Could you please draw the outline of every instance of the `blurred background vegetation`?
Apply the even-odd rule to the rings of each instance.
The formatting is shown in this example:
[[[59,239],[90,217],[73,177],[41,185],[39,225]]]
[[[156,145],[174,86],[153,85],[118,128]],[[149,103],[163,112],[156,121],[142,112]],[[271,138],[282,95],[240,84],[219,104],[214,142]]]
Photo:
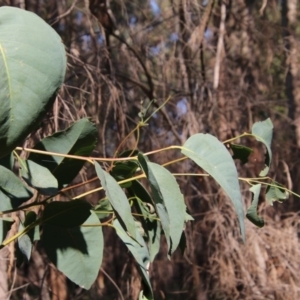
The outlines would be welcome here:
[[[147,126],[142,129],[138,147],[142,151],[149,151],[170,145],[182,144],[190,135],[200,132],[211,133],[223,141],[250,130],[253,123],[271,117],[274,127],[272,177],[294,191],[300,193],[300,155],[300,2],[296,0],[138,0],[0,0],[0,5],[16,6],[37,13],[60,34],[68,54],[68,67],[65,83],[52,110],[42,123],[42,127],[27,142],[30,146],[39,138],[65,128],[75,120],[88,116],[98,125],[99,141],[95,155],[111,158],[118,146],[140,120],[140,112],[150,104],[149,114],[170,97],[169,102],[151,118]],[[218,186],[211,179],[204,177],[179,177],[179,182],[189,210],[195,221],[186,228],[187,248],[183,256],[179,250],[169,262],[164,246],[150,269],[156,299],[198,299],[300,299],[299,199],[292,196],[283,204],[266,205],[263,196],[258,210],[266,222],[265,228],[259,229],[246,220],[246,244],[241,243],[235,214],[230,203]],[[90,291],[84,291],[67,280],[45,260],[42,249],[33,255],[32,261],[17,270],[12,247],[2,255],[8,283],[1,286],[3,299],[137,299],[141,281],[133,260],[111,230],[106,230],[104,261],[97,280]],[[252,147],[254,151],[248,163],[238,167],[240,177],[257,177],[264,159],[263,148],[253,140],[243,139],[241,143]],[[172,167],[173,172],[199,172],[193,164],[186,161]],[[174,151],[150,158],[160,164],[178,157]],[[247,186],[241,183],[246,208],[250,206],[251,196]],[[132,136],[122,146],[122,150],[135,148],[137,142],[136,137]],[[90,177],[90,169],[84,168],[77,180],[81,181]],[[99,198],[95,195],[86,200],[96,203]],[[88,187],[93,188],[93,181]]]

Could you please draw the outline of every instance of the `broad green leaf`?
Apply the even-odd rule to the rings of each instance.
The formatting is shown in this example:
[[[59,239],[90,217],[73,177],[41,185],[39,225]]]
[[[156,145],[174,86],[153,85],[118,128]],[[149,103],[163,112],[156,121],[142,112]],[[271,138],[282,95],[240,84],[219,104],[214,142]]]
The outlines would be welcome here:
[[[97,277],[102,261],[104,244],[101,224],[97,216],[93,211],[90,216],[83,225],[79,227],[65,228],[45,224],[43,228],[42,239],[42,244],[49,258],[54,265],[72,281],[74,282],[84,289],[89,289]]]
[[[0,8],[0,108],[0,158],[6,155],[10,152],[34,129],[38,126],[40,121],[45,115],[53,103],[57,93],[64,80],[66,68],[66,56],[64,47],[58,34],[48,24],[35,14],[22,9],[4,6]]]
[[[269,117],[267,120],[259,122],[254,123],[252,127],[252,133],[255,137],[257,141],[259,141],[263,143],[267,149],[267,152],[265,156],[265,169],[260,172],[259,176],[266,176],[269,170],[270,164],[271,164],[272,156],[271,145],[273,133],[273,125]]]
[[[276,201],[280,202],[284,202],[282,201],[285,200],[289,198],[289,194],[285,189],[284,190],[282,185],[274,181],[273,181],[271,186],[268,186],[266,192],[266,199],[271,206],[274,204],[272,203]]]
[[[126,233],[118,220],[114,220],[113,225],[115,228],[118,235],[127,247],[135,259],[137,263],[145,285],[145,291],[144,291],[146,299],[153,299],[153,294],[151,285],[149,277],[148,269],[150,261],[149,253],[146,245],[144,240],[141,235],[137,226],[136,229],[136,241],[130,238]]]
[[[30,199],[34,195],[14,173],[3,166],[0,165],[0,211],[10,210],[19,206],[23,203]]]
[[[30,160],[23,160],[22,164],[20,164],[20,174],[27,183],[29,185],[35,188],[41,192],[42,194],[51,195],[55,195],[58,191],[58,184],[57,180],[47,168],[40,165]]]
[[[254,151],[250,148],[242,145],[234,144],[229,144],[229,146],[233,152],[233,154],[232,158],[234,159],[238,159],[240,160],[242,164],[246,164],[248,161],[249,155]]]
[[[70,127],[63,131],[57,132],[52,135],[45,138],[38,143],[34,148],[36,150],[40,150],[64,154],[83,156],[87,157],[90,156],[95,146],[97,138],[97,133],[96,126],[86,118],[84,118],[76,122]],[[84,160],[72,159],[56,156],[51,156],[34,153],[30,153],[29,159],[44,167],[48,168],[58,181],[60,187],[67,185],[75,178],[81,169],[85,162]]]
[[[142,154],[138,154],[138,158],[142,168],[146,175],[150,183],[153,198],[156,204],[156,209],[161,221],[162,227],[166,236],[168,247],[168,253],[171,254],[175,251],[179,244],[184,226],[186,208],[183,196],[173,175],[165,168],[157,164],[147,161]]]
[[[11,218],[6,217],[4,218],[0,218],[0,245],[3,242],[6,237],[8,232],[11,228],[11,227],[14,222],[15,221]]]
[[[95,161],[95,166],[96,172],[106,193],[106,195],[117,214],[117,217],[121,219],[126,228],[127,232],[135,239],[135,223],[131,212],[131,208],[128,200],[124,192],[117,182],[110,174],[103,170],[99,164]]]
[[[72,200],[67,202],[55,201],[50,203],[46,205],[43,213],[42,220],[43,224],[47,224],[59,227],[68,228],[78,226],[82,224],[89,218],[90,214],[91,205],[87,201],[83,200]]]
[[[233,203],[235,209],[239,220],[241,233],[243,240],[245,240],[244,213],[242,200],[236,167],[230,154],[224,145],[215,137],[209,134],[195,134],[188,139],[183,146],[182,153],[192,160],[215,179],[225,191]]]
[[[258,202],[261,188],[261,184],[255,184],[257,185],[253,185],[249,190],[253,193],[253,197],[251,206],[248,208],[246,216],[252,223],[259,227],[263,227],[264,225],[264,220],[260,217],[258,216],[257,211]]]

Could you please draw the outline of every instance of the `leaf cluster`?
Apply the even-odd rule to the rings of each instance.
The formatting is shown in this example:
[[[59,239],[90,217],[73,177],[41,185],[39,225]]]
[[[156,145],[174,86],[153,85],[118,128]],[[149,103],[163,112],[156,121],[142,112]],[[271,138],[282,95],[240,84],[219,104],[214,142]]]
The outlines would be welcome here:
[[[143,280],[143,290],[140,295],[140,299],[154,299],[149,274],[149,266],[159,251],[162,237],[166,240],[169,258],[182,245],[186,223],[194,219],[187,212],[184,197],[174,175],[183,176],[196,174],[173,174],[165,167],[150,161],[149,156],[154,153],[174,149],[179,150],[183,157],[171,163],[188,158],[198,165],[204,173],[198,176],[211,176],[220,186],[231,200],[238,218],[242,238],[245,242],[244,207],[239,184],[239,179],[249,183],[253,198],[252,204],[247,211],[247,218],[261,228],[264,224],[264,219],[258,215],[258,201],[261,194],[262,186],[266,186],[266,199],[271,203],[288,199],[288,190],[267,177],[272,158],[271,146],[273,127],[270,119],[253,124],[252,133],[245,133],[228,141],[222,142],[212,135],[199,133],[192,136],[181,146],[172,146],[149,153],[143,153],[136,147],[110,159],[91,156],[97,143],[97,128],[89,119],[85,118],[77,121],[67,129],[41,139],[32,149],[17,147],[38,124],[52,104],[58,90],[63,82],[66,65],[65,53],[58,37],[50,27],[34,14],[17,9],[2,7],[0,11],[0,17],[3,21],[0,25],[0,77],[4,79],[0,88],[0,104],[3,108],[0,113],[0,180],[1,242],[3,247],[14,241],[17,246],[18,266],[25,260],[29,262],[35,243],[41,243],[50,261],[71,280],[83,288],[89,289],[97,277],[102,262],[104,245],[103,228],[112,227],[134,257]],[[265,165],[258,178],[239,178],[234,159],[241,159],[242,165],[246,163],[252,150],[246,146],[231,143],[243,137],[252,137],[266,146]],[[71,184],[86,162],[92,165],[100,186],[74,197],[66,196],[63,202],[60,197],[73,188]],[[18,232],[9,238],[5,238],[14,220],[8,217],[11,212],[20,212]],[[85,200],[86,196],[101,190],[105,190],[105,196],[94,207]],[[26,22],[32,32],[32,38],[23,40],[23,26]],[[137,133],[147,123],[143,120],[136,129]],[[36,26],[45,33],[43,37],[35,31]],[[47,44],[44,49],[45,36],[51,47]],[[14,32],[15,36],[11,38],[8,32]],[[80,186],[85,186],[87,182],[83,181]],[[30,154],[20,155],[20,151]],[[105,162],[111,163],[108,168]],[[26,81],[25,77],[33,78]]]

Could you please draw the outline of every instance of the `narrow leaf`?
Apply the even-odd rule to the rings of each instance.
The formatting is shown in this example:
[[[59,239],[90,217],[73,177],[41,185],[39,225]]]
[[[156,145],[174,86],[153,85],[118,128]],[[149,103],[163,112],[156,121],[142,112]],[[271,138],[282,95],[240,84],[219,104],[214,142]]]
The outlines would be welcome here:
[[[225,191],[231,200],[236,211],[239,221],[242,238],[245,240],[244,213],[242,200],[236,167],[230,154],[224,145],[215,137],[209,134],[195,134],[189,138],[183,146],[182,153],[191,159],[215,179]]]
[[[148,161],[139,153],[138,158],[144,172],[149,180],[152,192],[153,198],[156,204],[156,209],[161,221],[162,227],[166,235],[168,246],[168,253],[171,254],[175,251],[179,244],[184,226],[186,208],[183,196],[173,175],[165,168],[157,164]]]
[[[265,146],[267,150],[267,152],[265,156],[265,169],[260,172],[259,176],[266,176],[269,170],[270,164],[271,164],[272,156],[271,146],[273,131],[273,125],[269,117],[267,120],[259,122],[254,123],[252,127],[252,134],[255,136],[256,140],[262,142]]]
[[[18,245],[19,251],[16,251],[17,261],[17,265],[20,266],[23,262],[25,257],[27,261],[27,263],[30,259],[31,255],[33,246],[33,242],[39,240],[40,238],[39,230],[39,226],[35,226],[35,227],[31,229],[26,233],[18,237]],[[26,214],[26,215],[24,223],[20,222],[19,227],[19,232],[22,232],[26,227],[31,225],[36,221],[37,217],[36,213],[32,211],[31,211]],[[19,257],[21,253],[24,257]]]
[[[117,182],[109,173],[105,172],[97,162],[95,162],[95,166],[96,172],[106,193],[106,195],[115,211],[116,211],[118,215],[121,219],[125,226],[128,233],[135,239],[135,223],[131,212],[131,208],[129,204],[128,200],[124,192]]]
[[[31,240],[28,234],[25,234],[19,237],[18,238],[18,246],[22,254],[26,257],[27,261],[31,260],[30,259],[33,245]],[[24,227],[22,223],[20,223],[19,228],[19,232],[24,230]]]
[[[89,289],[97,277],[101,265],[103,254],[103,248],[104,244],[101,224],[96,214],[93,211],[90,216],[81,227],[63,228],[46,224],[44,225],[42,237],[42,243],[48,256],[52,263],[72,281],[79,285],[81,288]]]
[[[144,294],[149,299],[153,299],[153,294],[151,285],[149,277],[148,267],[150,258],[149,257],[149,253],[144,240],[141,235],[137,226],[136,229],[136,238],[137,242],[130,238],[126,233],[118,220],[114,220],[113,225],[115,228],[118,235],[127,247],[135,259],[137,263],[145,285],[145,289]]]
[[[70,200],[72,201],[64,202],[58,201],[52,202],[46,205],[43,213],[42,220],[43,223],[59,227],[68,228],[78,226],[82,224],[89,218],[90,214],[91,205],[87,201],[83,200]]]
[[[3,166],[0,165],[0,210],[3,211],[12,209],[17,207],[28,200],[34,195],[32,193],[24,184],[14,173]]]
[[[34,148],[36,150],[40,150],[64,154],[74,155],[87,157],[90,156],[95,146],[97,138],[97,133],[96,126],[87,119],[85,118],[76,122],[69,128],[63,131],[57,132],[52,135],[45,138],[38,143]],[[56,156],[37,154],[39,153],[30,153],[29,159],[44,167],[48,168],[52,174],[56,177],[60,188],[70,183],[78,174],[85,162],[84,160],[73,159]]]
[[[257,211],[259,197],[261,188],[261,184],[255,184],[257,185],[253,185],[249,190],[253,193],[253,197],[251,206],[248,208],[246,216],[252,223],[259,227],[263,227],[264,225],[264,220],[260,217],[258,216]]]

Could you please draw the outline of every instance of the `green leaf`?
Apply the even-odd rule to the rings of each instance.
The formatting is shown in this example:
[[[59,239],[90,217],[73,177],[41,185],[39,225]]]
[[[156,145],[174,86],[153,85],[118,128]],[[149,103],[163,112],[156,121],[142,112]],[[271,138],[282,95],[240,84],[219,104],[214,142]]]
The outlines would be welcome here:
[[[78,226],[82,224],[89,218],[90,214],[91,205],[87,201],[83,200],[70,200],[72,201],[64,202],[58,201],[52,202],[46,205],[43,213],[42,220],[43,223],[59,227],[68,228]]]
[[[100,200],[98,205],[94,208],[94,212],[98,215],[99,219],[102,219],[112,215],[114,212],[112,207],[108,199],[109,198],[105,198],[105,199]]]
[[[24,227],[26,227],[30,225],[36,221],[37,219],[37,215],[35,212],[31,211],[29,211],[26,215],[26,217],[24,223]],[[40,235],[39,226],[35,226],[34,228],[30,230],[27,234],[28,234],[32,242],[40,240]]]
[[[151,187],[153,198],[156,204],[156,209],[161,221],[162,227],[166,236],[168,247],[168,253],[171,254],[175,251],[179,244],[184,226],[186,208],[183,196],[173,175],[165,168],[157,164],[147,161],[141,153],[138,157],[140,164],[148,179]]]
[[[283,202],[283,200],[287,200],[289,197],[289,193],[284,189],[282,185],[274,181],[273,181],[271,186],[268,186],[266,192],[266,199],[271,206],[274,204],[272,203],[276,201],[280,202]]]
[[[81,288],[89,289],[97,277],[101,264],[103,256],[103,248],[104,244],[101,224],[97,216],[93,211],[91,215],[81,227],[64,228],[45,224],[43,228],[42,239],[42,244],[49,258],[54,265],[72,281],[79,285]]]
[[[3,166],[0,165],[0,211],[10,210],[15,208],[19,206],[23,203],[30,199],[34,195],[14,173]]]
[[[147,238],[149,251],[150,255],[150,261],[152,262],[159,251],[160,246],[161,230],[161,226],[159,221],[154,218],[158,218],[157,217],[153,202],[148,192],[142,184],[138,181],[132,181],[132,185],[128,190],[130,197],[135,197],[136,199],[133,204],[136,209],[138,213],[144,215],[140,219],[145,232]]]
[[[126,233],[118,220],[114,220],[113,225],[115,228],[118,235],[127,247],[135,259],[137,263],[145,285],[145,292],[144,290],[145,296],[149,299],[153,299],[153,294],[148,271],[149,263],[150,259],[148,250],[144,240],[141,235],[138,226],[136,226],[136,241],[130,238]]]
[[[148,235],[148,245],[150,257],[150,261],[153,262],[156,256],[159,252],[160,247],[161,231],[161,226],[160,222],[156,220],[152,220],[152,221],[148,219],[146,222],[147,233]]]
[[[185,222],[192,221],[194,221],[194,219],[190,214],[186,213],[185,218]]]
[[[13,170],[14,166],[14,156],[12,151],[11,153],[1,158],[0,159],[0,165],[4,166],[5,167],[10,170]]]
[[[257,141],[259,141],[263,143],[267,149],[267,152],[265,156],[265,169],[260,172],[259,176],[266,176],[269,170],[270,164],[271,164],[272,156],[271,146],[273,131],[273,126],[272,122],[269,117],[267,120],[259,122],[254,123],[252,127],[252,133],[255,137]]]
[[[246,164],[250,155],[253,151],[251,148],[241,145],[235,144],[229,144],[229,146],[233,152],[233,154],[232,158],[234,159],[238,159],[240,160],[242,164]]]
[[[244,213],[242,200],[236,167],[230,154],[224,145],[215,137],[209,134],[195,134],[188,139],[183,146],[182,153],[191,159],[215,179],[225,191],[231,200],[236,211],[239,221],[242,238],[245,240]]]
[[[25,234],[19,237],[18,238],[18,246],[21,252],[27,259],[28,262],[30,259],[33,245],[31,240],[28,234]],[[23,223],[20,223],[19,228],[19,232],[23,231],[24,227],[22,224]]]
[[[111,172],[109,173],[118,181],[120,181],[129,178],[133,177],[138,167],[139,166],[137,162],[132,161],[128,161],[124,162],[116,162]],[[131,186],[131,182],[129,182],[121,185],[123,186],[121,187],[126,188]]]
[[[2,243],[6,237],[8,232],[11,228],[11,227],[14,222],[15,221],[11,218],[5,217],[7,218],[0,218],[0,243]]]
[[[135,239],[135,223],[131,212],[131,208],[128,200],[124,192],[117,182],[109,173],[105,172],[97,162],[95,162],[95,166],[96,172],[106,193],[106,195],[117,214],[117,217],[120,218],[128,233]]]
[[[26,258],[27,262],[29,262],[31,255],[33,246],[33,242],[38,240],[40,239],[39,226],[35,226],[35,227],[31,229],[27,232],[18,237],[18,249],[16,249],[17,263],[18,267],[19,266],[23,263],[24,260],[24,256]],[[31,225],[36,221],[37,217],[36,213],[32,211],[31,211],[26,214],[26,215],[24,223],[23,224],[20,220],[19,228],[18,232],[22,232],[26,227]]]
[[[57,92],[64,80],[66,68],[66,56],[64,47],[58,34],[48,24],[35,14],[22,9],[3,6],[0,10],[0,105],[0,158],[6,155],[11,151],[34,129],[38,126],[41,120],[52,105],[55,99]]]
[[[149,298],[144,295],[144,291],[142,291],[144,290],[140,291],[138,300],[149,300],[153,298]]]
[[[259,227],[263,227],[264,225],[264,220],[260,217],[259,217],[257,213],[257,209],[259,198],[261,188],[261,184],[255,184],[257,185],[253,185],[249,190],[253,193],[253,197],[251,206],[248,208],[246,216],[252,223]]]
[[[113,168],[110,173],[117,181],[120,181],[129,178],[133,177],[139,165],[137,161],[117,161],[116,163],[115,161]],[[117,157],[124,158],[135,156],[138,154],[138,150],[127,150],[123,152]],[[131,182],[126,183],[121,185],[122,188],[126,188],[131,186]]]
[[[36,150],[40,150],[64,154],[74,155],[87,157],[90,156],[95,146],[97,138],[97,132],[95,124],[91,123],[86,117],[76,122],[70,127],[63,131],[57,132],[52,135],[45,138],[38,143],[34,148]],[[70,183],[78,174],[85,162],[84,160],[73,159],[56,156],[51,156],[34,153],[30,153],[29,159],[44,167],[48,168],[52,174],[56,177],[60,188]]]
[[[35,188],[41,192],[42,194],[49,195],[55,195],[58,191],[58,184],[57,180],[48,169],[30,160],[24,160],[22,164],[20,166],[20,174],[27,183],[29,185]]]

